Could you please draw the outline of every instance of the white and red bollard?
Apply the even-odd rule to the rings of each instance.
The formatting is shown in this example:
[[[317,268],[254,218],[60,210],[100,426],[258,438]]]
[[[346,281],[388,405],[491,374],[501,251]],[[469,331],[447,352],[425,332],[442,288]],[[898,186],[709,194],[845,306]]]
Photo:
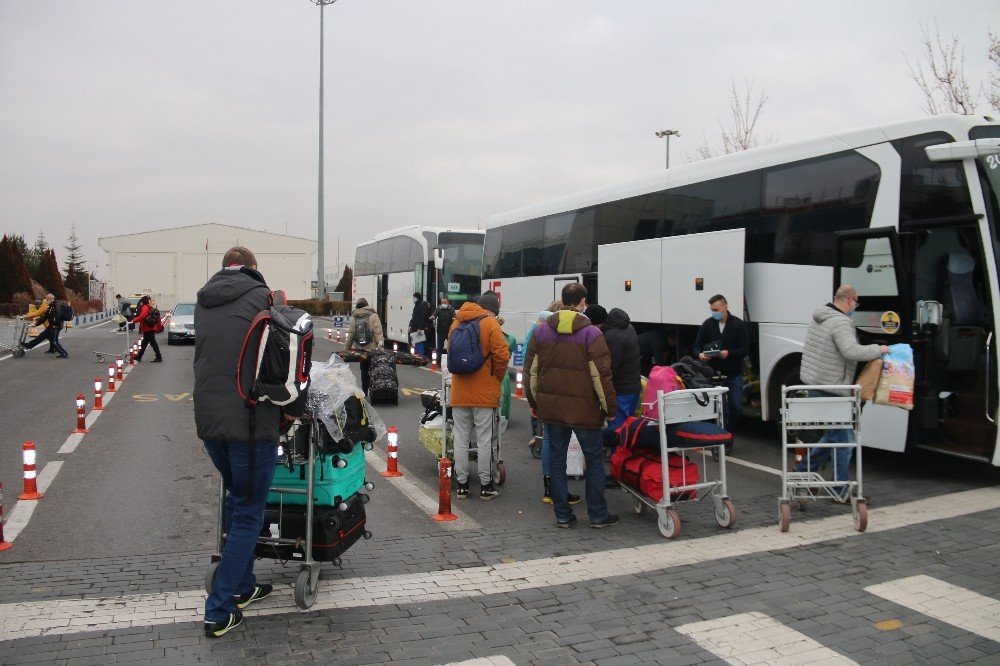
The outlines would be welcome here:
[[[520,370],[516,374],[516,383],[515,398],[524,398],[523,383],[523,374]]]
[[[108,371],[108,386],[107,393],[116,393],[115,374],[115,368],[114,364],[109,364]]]
[[[437,349],[432,350],[431,357],[431,370],[436,371],[438,370],[437,357]]]
[[[398,342],[394,342],[393,345],[393,350],[394,352],[398,352]]]
[[[416,354],[416,350],[414,345],[413,347],[412,344],[410,348],[410,353],[411,355],[415,355]]]
[[[327,329],[327,332],[326,339],[332,341],[333,339],[332,329]]]
[[[103,411],[102,379],[99,377],[94,377],[94,389],[95,390],[93,411]]]
[[[134,366],[135,364],[135,352],[134,347],[130,347],[128,354],[128,362],[130,366]]]
[[[36,455],[35,443],[31,441],[25,441],[22,446],[23,454],[24,489],[22,494],[17,497],[21,500],[37,500],[43,497],[45,493],[40,493],[37,488]]]
[[[123,370],[124,362],[121,356],[118,356],[115,361],[116,369],[116,381],[120,383],[123,381]]]
[[[76,420],[77,424],[73,434],[85,434],[89,432],[85,425],[86,414],[84,393],[78,393],[76,400]]]
[[[398,469],[398,432],[396,426],[389,426],[387,433],[388,442],[387,447],[387,470],[381,473],[383,477],[400,477],[404,475]]]
[[[457,520],[458,516],[451,512],[451,493],[452,461],[446,456],[439,461],[439,504],[438,513],[432,516],[433,520],[438,521],[452,521]]]
[[[4,536],[3,527],[4,522],[3,519],[3,486],[1,481],[0,483],[0,551],[4,551],[12,547],[12,543],[6,541]]]
[[[341,344],[342,340],[341,335],[342,335],[341,330],[338,329],[336,332],[336,341]]]

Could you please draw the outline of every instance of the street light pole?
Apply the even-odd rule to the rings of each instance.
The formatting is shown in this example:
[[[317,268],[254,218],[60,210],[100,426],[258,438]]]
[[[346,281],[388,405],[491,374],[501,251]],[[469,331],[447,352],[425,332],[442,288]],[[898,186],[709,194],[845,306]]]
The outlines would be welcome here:
[[[668,129],[666,130],[655,131],[655,136],[666,139],[666,164],[665,168],[669,169],[670,149],[669,151],[670,136],[675,136],[680,137],[680,132],[677,130]]]
[[[337,0],[310,0],[320,7],[320,50],[319,73],[319,112],[318,149],[318,239],[317,296],[321,301],[325,295],[324,252],[325,235],[324,230],[324,10],[325,6],[332,4]]]

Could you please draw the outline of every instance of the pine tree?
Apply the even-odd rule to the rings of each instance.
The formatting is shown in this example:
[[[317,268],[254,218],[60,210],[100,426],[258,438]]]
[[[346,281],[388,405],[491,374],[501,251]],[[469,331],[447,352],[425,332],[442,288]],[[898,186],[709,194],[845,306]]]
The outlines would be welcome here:
[[[353,272],[350,266],[345,266],[343,274],[334,291],[339,292],[343,292],[344,296],[342,297],[347,301],[352,301],[352,296]]]
[[[15,240],[4,235],[0,242],[0,303],[8,303],[13,302],[13,295],[21,292],[31,294],[31,285],[18,244]]]
[[[38,271],[38,277],[35,279],[45,288],[48,293],[52,293],[58,300],[66,300],[66,292],[62,277],[59,271],[56,257],[53,250],[48,249],[43,254]]]
[[[71,233],[68,240],[68,245],[64,246],[67,251],[63,272],[65,277],[65,286],[81,295],[85,295],[87,291],[87,274],[81,251],[81,247],[75,231],[75,225],[71,225]]]
[[[40,282],[38,276],[43,256],[48,248],[48,244],[43,230],[40,230],[33,247],[28,250],[25,254],[25,261],[30,275],[35,281]]]

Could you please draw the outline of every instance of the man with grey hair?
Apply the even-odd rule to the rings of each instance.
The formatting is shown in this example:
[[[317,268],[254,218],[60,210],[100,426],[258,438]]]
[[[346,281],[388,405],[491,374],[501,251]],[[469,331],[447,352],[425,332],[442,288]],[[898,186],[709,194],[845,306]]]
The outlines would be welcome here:
[[[27,350],[31,349],[45,341],[49,341],[50,349],[44,353],[56,353],[58,358],[68,358],[68,354],[61,344],[58,339],[62,323],[58,316],[58,305],[53,294],[49,293],[37,308],[28,311],[27,318],[35,318],[35,325],[44,325],[44,329],[31,341],[24,344],[23,348]]]
[[[226,540],[205,607],[204,633],[209,638],[220,637],[243,622],[242,608],[272,593],[272,585],[257,583],[253,570],[254,551],[263,523],[266,498],[275,472],[281,408],[267,401],[248,406],[241,397],[234,382],[242,344],[252,321],[259,312],[268,308],[271,292],[257,268],[257,259],[246,247],[232,247],[224,256],[221,269],[198,291],[195,318],[198,323],[195,351],[193,400],[197,434],[203,441],[204,449],[221,475],[226,494],[223,522]],[[252,375],[255,355],[246,354],[242,376]]]
[[[877,359],[889,351],[887,346],[878,344],[864,345],[858,344],[856,328],[850,319],[859,303],[856,289],[846,284],[840,286],[836,291],[833,302],[817,308],[813,314],[813,322],[808,328],[801,362],[800,377],[805,385],[854,385],[857,362]],[[797,472],[806,471],[807,461],[810,471],[816,472],[828,458],[834,457],[834,481],[849,481],[849,471],[854,449],[850,447],[816,449],[793,469]],[[853,431],[844,429],[826,430],[819,443],[846,443],[854,441]],[[840,489],[841,501],[847,501],[847,486]],[[815,396],[832,395],[832,392],[814,391]]]

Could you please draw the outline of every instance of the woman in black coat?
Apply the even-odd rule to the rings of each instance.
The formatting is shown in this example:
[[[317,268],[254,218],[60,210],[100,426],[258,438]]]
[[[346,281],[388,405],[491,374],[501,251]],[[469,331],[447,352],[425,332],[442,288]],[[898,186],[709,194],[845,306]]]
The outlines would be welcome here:
[[[617,398],[617,410],[614,420],[609,424],[609,428],[616,428],[629,416],[635,413],[641,398],[641,368],[638,338],[627,313],[619,308],[612,308],[600,328],[603,332],[611,355],[611,366],[612,380]]]

